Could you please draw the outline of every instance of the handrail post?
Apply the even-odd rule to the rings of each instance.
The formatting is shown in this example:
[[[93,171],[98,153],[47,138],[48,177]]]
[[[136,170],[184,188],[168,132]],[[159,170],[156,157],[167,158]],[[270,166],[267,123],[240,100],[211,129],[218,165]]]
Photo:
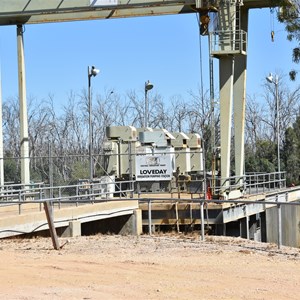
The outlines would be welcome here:
[[[22,198],[21,191],[19,191],[19,196],[18,194],[19,202],[19,216],[21,213],[21,204]]]
[[[79,187],[80,186],[76,185],[76,196],[77,196],[76,198],[78,201],[79,197]],[[76,202],[76,208],[78,206],[78,202]]]
[[[43,191],[41,187],[39,187],[39,200],[42,200],[43,198]],[[41,201],[39,205],[40,211],[42,211],[42,205]]]
[[[148,225],[149,235],[153,234],[152,233],[152,216],[151,205],[151,201],[152,200],[148,199]]]
[[[281,205],[278,203],[277,206],[277,215],[278,231],[278,248],[279,250],[282,244],[282,229],[281,231],[282,226],[281,209]],[[279,202],[279,194],[277,194],[276,197],[276,202],[278,202]]]
[[[204,229],[204,201],[205,200],[201,201],[200,211],[201,217],[201,240],[203,241],[205,240]]]

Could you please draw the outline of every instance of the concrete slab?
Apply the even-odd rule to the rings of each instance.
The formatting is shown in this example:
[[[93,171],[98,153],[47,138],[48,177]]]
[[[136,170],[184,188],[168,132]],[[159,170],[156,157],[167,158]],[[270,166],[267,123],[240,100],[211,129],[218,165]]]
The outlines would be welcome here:
[[[80,224],[104,219],[127,215],[133,215],[135,210],[138,209],[138,201],[136,200],[128,201],[114,201],[80,205],[81,206],[70,206],[58,208],[56,205],[53,210],[54,223],[56,228],[63,227],[68,227],[70,222],[78,221]],[[20,215],[16,206],[0,206],[0,238],[35,232],[47,229],[49,229],[44,210],[40,210],[40,204],[23,203]]]

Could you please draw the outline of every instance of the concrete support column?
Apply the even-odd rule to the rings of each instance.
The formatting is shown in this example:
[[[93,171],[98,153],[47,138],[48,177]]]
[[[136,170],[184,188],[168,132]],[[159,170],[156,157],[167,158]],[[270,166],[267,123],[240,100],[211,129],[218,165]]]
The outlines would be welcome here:
[[[224,180],[230,176],[230,160],[231,138],[232,117],[233,85],[233,80],[234,60],[233,56],[225,56],[220,58],[219,66],[220,80],[220,118],[221,150],[221,174],[222,180],[221,184],[223,188],[229,187],[229,182]]]
[[[223,236],[226,236],[226,232],[227,234],[226,230],[227,228],[226,227],[226,223],[224,223],[223,226]]]
[[[135,235],[141,235],[142,233],[142,210],[140,209],[136,209],[135,211],[134,209],[133,219],[134,217],[133,230],[132,234]]]
[[[123,226],[119,234],[139,235],[142,234],[142,210],[140,209],[135,209],[132,214],[127,221]]]
[[[23,26],[18,24],[17,29],[17,36],[18,58],[18,68],[19,90],[20,117],[20,139],[21,146],[20,144],[21,154],[21,183],[27,186],[30,182],[30,169],[29,165],[30,161],[29,156],[29,146],[28,125],[27,106],[26,91],[25,68],[24,48],[23,35]]]
[[[62,237],[76,237],[81,236],[81,222],[77,220],[74,220],[69,222],[69,226],[66,229],[62,234]]]
[[[250,219],[248,215],[246,215],[246,237],[249,241],[250,237],[250,230],[249,225],[250,227],[250,221],[249,223]]]
[[[236,56],[235,66],[234,87],[234,128],[235,150],[235,175],[239,177],[244,176],[244,140],[245,118],[245,114],[246,80],[246,56]],[[236,183],[243,185],[243,181],[237,178],[238,182]]]
[[[219,49],[225,54],[221,56],[219,61],[220,91],[220,112],[221,132],[220,130],[221,138],[221,178],[222,176],[221,185],[222,185],[221,192],[222,194],[229,185],[229,181],[226,180],[230,175],[231,129],[232,125],[232,113],[233,91],[234,58],[234,55],[226,55],[227,53],[231,53],[235,38],[236,20],[236,1],[226,1],[219,7],[219,25],[225,33],[220,33],[220,38],[223,41]],[[230,32],[230,34],[226,36],[226,32]]]
[[[234,74],[233,92],[234,98],[234,127],[235,149],[235,175],[239,177],[243,177],[245,173],[244,166],[244,140],[245,118],[246,92],[246,79],[247,55],[240,55],[235,57]],[[247,32],[248,28],[248,10],[242,10],[241,21],[242,19],[241,29]],[[237,179],[237,184],[243,185],[243,180],[238,178]]]

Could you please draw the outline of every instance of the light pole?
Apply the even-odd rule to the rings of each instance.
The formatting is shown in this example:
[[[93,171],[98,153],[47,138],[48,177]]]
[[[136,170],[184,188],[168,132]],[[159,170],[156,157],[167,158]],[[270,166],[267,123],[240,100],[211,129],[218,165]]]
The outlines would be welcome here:
[[[88,67],[88,103],[89,123],[89,167],[90,179],[92,182],[93,178],[93,147],[92,128],[92,108],[91,89],[91,77],[95,77],[100,71],[93,66],[91,67],[92,68]]]
[[[149,81],[145,82],[145,110],[144,123],[144,127],[148,127],[148,121],[149,111],[149,107],[148,94],[147,96],[148,91],[152,89],[153,88],[153,84],[148,80]]]
[[[269,76],[266,77],[266,79],[269,83],[273,83],[275,86],[276,107],[276,118],[277,123],[276,127],[277,131],[277,158],[279,178],[281,178],[280,171],[281,173],[280,162],[280,126],[279,103],[278,84],[279,80],[277,75],[275,75],[275,79],[272,74],[271,72],[269,75]],[[279,182],[279,185],[281,185],[281,182]]]

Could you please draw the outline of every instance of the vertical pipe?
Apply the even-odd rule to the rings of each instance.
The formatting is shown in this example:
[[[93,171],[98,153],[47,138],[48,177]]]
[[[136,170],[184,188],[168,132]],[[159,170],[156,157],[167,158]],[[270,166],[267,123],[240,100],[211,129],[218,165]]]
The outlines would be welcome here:
[[[191,227],[193,224],[193,212],[192,203],[190,203],[190,221]]]
[[[151,205],[151,201],[149,198],[148,203],[148,225],[149,235],[153,234],[152,233],[152,216]]]
[[[130,141],[128,145],[129,147],[129,182],[130,194],[130,198],[133,198],[133,193],[134,189],[133,184],[133,175],[132,158],[132,142]]]
[[[279,188],[281,188],[281,176],[280,157],[280,121],[279,106],[279,102],[278,83],[278,77],[276,76],[274,84],[275,84],[276,102],[276,112],[277,112],[276,116],[277,126],[277,156],[278,170]]]
[[[201,217],[201,240],[203,241],[205,240],[204,229],[204,201],[201,201],[200,211]]]
[[[178,203],[176,200],[175,204],[175,208],[176,220],[177,233],[181,232],[180,231],[179,224],[179,220],[178,207]]]
[[[52,152],[52,148],[50,140],[49,142],[48,150],[49,162],[49,184],[50,190],[49,197],[52,198],[53,198],[53,167]]]
[[[213,156],[213,154],[215,150],[215,108],[214,110],[215,105],[214,84],[214,72],[213,57],[211,53],[212,49],[211,44],[211,34],[208,35],[209,55],[209,63],[210,83],[210,99],[211,119],[211,152]],[[214,173],[214,170],[211,171]],[[213,158],[214,160],[214,155]]]
[[[39,200],[42,200],[43,198],[43,191],[41,187],[40,186],[39,193]],[[42,209],[41,202],[39,206],[41,212]]]
[[[281,206],[279,203],[277,206],[277,210],[278,226],[278,248],[279,250],[282,244],[282,230],[281,232],[282,225],[281,210]]]
[[[91,89],[91,74],[90,67],[88,67],[88,106],[89,124],[89,174],[90,179],[91,183],[93,179],[93,165],[92,146],[92,108]]]
[[[25,68],[24,48],[23,35],[23,25],[17,25],[17,35],[18,57],[18,69],[19,91],[20,115],[20,136],[21,142],[20,140],[21,160],[21,183],[28,186],[30,182],[30,172],[29,165],[30,161],[29,156],[29,147],[28,124],[27,108],[26,93]]]
[[[144,123],[144,127],[148,127],[148,111],[149,107],[148,98],[147,94],[146,83],[145,84],[145,110]]]
[[[50,202],[44,202],[44,208],[45,212],[49,227],[51,237],[54,249],[57,250],[61,249],[60,248],[60,247],[56,230],[54,223],[52,210],[52,206],[48,203]]]
[[[246,233],[248,241],[250,238],[249,223],[249,217],[250,216],[246,215]]]
[[[19,216],[21,213],[21,205],[22,197],[21,192],[20,190],[18,195],[19,207]]]

